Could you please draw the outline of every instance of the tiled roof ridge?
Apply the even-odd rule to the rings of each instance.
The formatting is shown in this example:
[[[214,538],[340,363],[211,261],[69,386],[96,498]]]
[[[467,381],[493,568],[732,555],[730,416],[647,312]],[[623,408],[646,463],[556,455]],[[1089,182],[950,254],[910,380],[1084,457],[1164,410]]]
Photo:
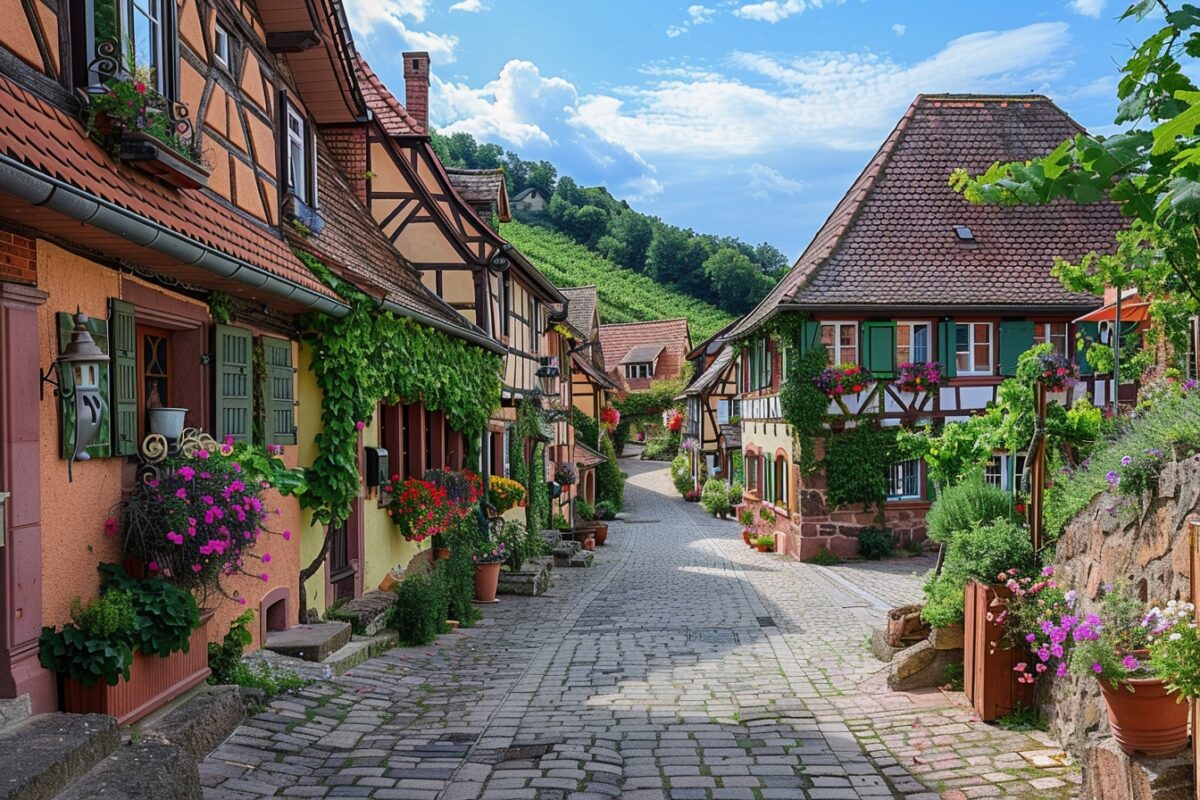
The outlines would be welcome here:
[[[505,170],[503,166],[494,168],[471,168],[447,167],[447,172],[451,174],[468,175],[506,175]]]
[[[355,64],[360,74],[360,78],[364,80],[369,88],[379,100],[387,106],[389,110],[398,115],[409,130],[403,131],[391,128],[382,117],[380,121],[387,131],[389,135],[422,136],[428,135],[421,124],[413,117],[409,113],[405,107],[376,74],[362,55],[355,53]]]
[[[655,320],[649,320],[628,322],[612,323],[603,323],[601,327],[605,328],[620,327],[647,325],[665,323],[675,323],[679,322],[690,323],[689,319],[685,317],[673,318]]]

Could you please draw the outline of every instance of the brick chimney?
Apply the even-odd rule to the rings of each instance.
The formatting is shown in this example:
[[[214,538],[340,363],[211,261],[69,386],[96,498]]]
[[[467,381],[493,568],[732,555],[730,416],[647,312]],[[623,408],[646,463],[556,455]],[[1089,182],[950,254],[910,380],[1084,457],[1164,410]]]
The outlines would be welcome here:
[[[430,60],[428,52],[403,52],[406,95],[406,110],[420,125],[424,131],[428,131],[429,76]]]

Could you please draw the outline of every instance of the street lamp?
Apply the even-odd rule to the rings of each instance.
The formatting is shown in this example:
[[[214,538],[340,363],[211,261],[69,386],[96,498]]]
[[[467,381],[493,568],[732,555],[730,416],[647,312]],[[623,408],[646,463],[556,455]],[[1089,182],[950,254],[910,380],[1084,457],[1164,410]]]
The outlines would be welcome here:
[[[111,358],[96,345],[88,329],[89,317],[77,308],[71,339],[62,353],[48,369],[41,373],[41,381],[56,386],[55,394],[67,401],[74,401],[74,447],[68,462],[68,481],[73,480],[72,465],[75,460],[84,461],[89,460],[88,447],[99,433],[106,403],[100,389],[101,371]]]

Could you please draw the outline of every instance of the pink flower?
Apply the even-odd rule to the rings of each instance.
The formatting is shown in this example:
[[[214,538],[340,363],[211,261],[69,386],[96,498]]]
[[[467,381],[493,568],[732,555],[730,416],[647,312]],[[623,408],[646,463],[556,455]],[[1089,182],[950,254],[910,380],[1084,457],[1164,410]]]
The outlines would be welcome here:
[[[356,421],[355,426],[356,430],[361,431],[365,429],[365,422],[361,421]]]
[[[224,456],[228,456],[232,454],[233,448],[228,444],[222,444],[220,447],[220,453]]]
[[[1140,663],[1137,658],[1132,655],[1126,655],[1124,658],[1122,663],[1126,670],[1131,672],[1140,669]]]
[[[105,536],[112,538],[116,536],[119,531],[119,524],[116,518],[110,517],[104,521],[104,532]]]
[[[269,553],[265,553],[262,557],[263,564],[264,563],[270,563],[272,559],[271,555]]]
[[[177,470],[179,476],[186,480],[191,480],[195,475],[195,470],[188,466],[184,465]]]
[[[269,574],[265,572],[261,574],[261,579],[264,583],[265,582],[269,581]]]
[[[1094,673],[1098,674],[1103,671],[1103,666],[1099,663],[1094,663],[1091,668]]]
[[[207,450],[202,449],[198,449],[195,453],[195,458],[202,460],[206,460],[209,458],[209,454]]]
[[[247,601],[245,597],[239,597],[238,600],[239,605],[244,606],[246,605]]]
[[[150,561],[147,565],[147,569],[152,572],[156,572],[159,571],[159,564],[155,561]]]
[[[182,488],[177,489],[175,493],[176,498],[187,500],[187,489],[180,487]]]

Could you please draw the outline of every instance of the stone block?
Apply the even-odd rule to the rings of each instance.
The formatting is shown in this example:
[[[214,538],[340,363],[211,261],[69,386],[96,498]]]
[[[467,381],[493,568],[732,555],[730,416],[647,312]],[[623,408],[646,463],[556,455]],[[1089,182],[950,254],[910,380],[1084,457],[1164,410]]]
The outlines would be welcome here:
[[[933,628],[930,635],[930,640],[935,650],[962,650],[964,645],[964,630],[961,624]]]
[[[1106,738],[1091,740],[1083,755],[1082,770],[1087,797],[1091,800],[1194,800],[1195,794],[1192,770],[1192,759],[1189,752],[1166,758],[1154,759],[1130,756],[1121,751],[1114,740]]]
[[[154,740],[148,739],[118,749],[99,764],[86,775],[57,796],[56,800],[201,800],[202,792],[196,760],[185,749]]]
[[[310,625],[297,625],[285,631],[268,632],[266,649],[284,655],[315,662],[320,662],[349,643],[352,635],[351,624],[344,622],[329,622]]]
[[[245,707],[238,686],[217,686],[194,695],[162,716],[137,726],[146,737],[181,747],[197,759],[202,759],[233,732],[242,721],[245,714]]]
[[[894,655],[892,659],[888,679],[888,687],[894,691],[903,691],[940,686],[944,683],[946,666],[962,662],[963,655],[961,650],[936,650],[930,640],[925,640]]]
[[[354,633],[358,635],[373,636],[382,631],[386,624],[387,612],[395,601],[395,593],[376,590],[366,593],[343,604],[337,611],[338,620],[350,622]]]
[[[0,800],[48,800],[69,783],[80,777],[120,745],[120,732],[114,717],[97,714],[79,715],[54,713],[35,716],[0,733]]]
[[[502,594],[511,594],[529,596],[537,596],[543,594],[549,589],[550,581],[550,571],[544,564],[536,562],[525,563],[525,569],[519,572],[500,571],[498,592]]]
[[[893,647],[887,643],[887,634],[886,629],[878,628],[872,630],[872,634],[871,643],[873,655],[879,660],[885,662],[891,662],[896,653],[902,652],[905,648]]]

